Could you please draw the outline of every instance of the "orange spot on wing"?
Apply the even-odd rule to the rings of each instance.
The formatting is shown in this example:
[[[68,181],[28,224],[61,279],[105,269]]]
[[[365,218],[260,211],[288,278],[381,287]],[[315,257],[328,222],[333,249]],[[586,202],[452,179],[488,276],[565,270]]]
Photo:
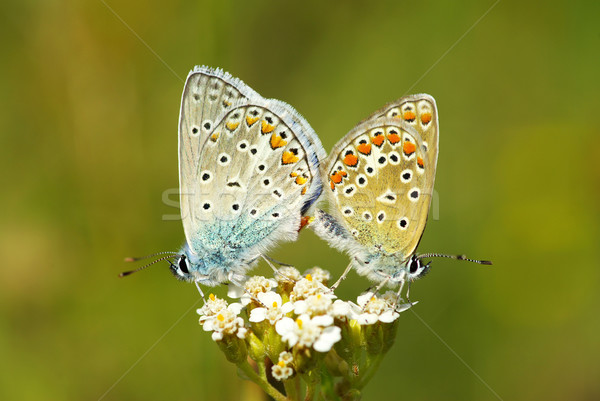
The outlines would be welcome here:
[[[401,138],[397,133],[391,133],[389,134],[388,135],[388,139],[391,144],[395,144],[399,142],[400,142]]]
[[[403,115],[404,120],[411,121],[413,121],[416,117],[415,113],[413,111],[407,110],[409,111],[405,111]]]
[[[431,113],[425,113],[421,115],[421,121],[423,124],[427,124],[432,120],[432,116]]]
[[[424,167],[424,163],[422,158],[420,157],[417,158],[417,163],[419,167],[423,168]]]
[[[210,138],[212,142],[216,142],[220,135],[220,133],[214,133]]]
[[[349,154],[344,157],[343,162],[347,165],[351,167],[353,167],[357,165],[358,161],[358,159],[356,155],[352,154]]]
[[[403,150],[406,155],[410,155],[415,152],[416,148],[416,145],[411,142],[405,141],[403,145]]]
[[[296,172],[292,172],[291,174],[290,172],[290,177],[297,177],[298,175],[298,173]]]
[[[296,163],[299,159],[293,152],[289,151],[285,151],[282,155],[282,163],[285,165],[293,163]]]
[[[361,153],[367,155],[369,155],[371,152],[371,144],[366,143],[362,143],[357,146],[357,150]]]
[[[301,185],[305,184],[308,180],[308,179],[302,176],[298,176],[295,181],[296,184]]]
[[[266,134],[272,132],[275,128],[275,126],[271,125],[265,120],[263,120],[261,130],[263,134]]]
[[[307,187],[306,186],[304,187],[303,188],[301,192],[301,195],[305,195],[307,191]]]
[[[276,134],[272,134],[270,141],[271,148],[274,149],[282,147],[286,145],[287,143],[287,141],[283,140],[281,137]]]
[[[246,119],[247,124],[249,127],[251,126],[258,121],[258,119],[260,118],[256,117],[247,116]]]
[[[299,226],[298,232],[299,232],[306,226],[310,223],[311,217],[307,216],[303,216],[302,218],[301,216],[300,228]]]
[[[226,126],[229,131],[233,131],[238,127],[240,123],[238,122],[230,122],[226,123]]]
[[[379,147],[382,145],[385,139],[383,135],[377,135],[371,138],[372,143]]]
[[[333,191],[335,189],[335,185],[333,181],[331,179],[330,182],[330,186]]]
[[[342,176],[339,171],[337,171],[331,175],[330,178],[333,183],[338,184],[342,182]]]

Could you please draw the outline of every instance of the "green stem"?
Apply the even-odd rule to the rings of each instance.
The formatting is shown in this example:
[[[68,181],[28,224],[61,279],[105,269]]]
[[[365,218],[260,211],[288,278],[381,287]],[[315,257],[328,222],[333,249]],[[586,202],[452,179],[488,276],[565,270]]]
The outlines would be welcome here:
[[[334,378],[331,373],[331,372],[327,367],[323,367],[321,371],[321,380],[320,384],[321,394],[321,398],[328,401],[335,400],[339,400],[339,398],[335,392],[335,387]]]
[[[257,384],[270,396],[277,401],[289,401],[289,399],[282,394],[264,379],[257,374],[247,361],[245,361],[237,365],[251,380]]]
[[[365,366],[366,372],[364,376],[353,386],[354,388],[361,389],[371,380],[378,368],[385,354],[383,353],[378,353],[375,358],[369,359]]]
[[[266,365],[264,359],[259,360],[261,361],[257,361],[258,371],[258,373],[261,378],[266,381],[268,380],[267,378]]]
[[[316,396],[320,391],[320,376],[316,370],[312,370],[309,374],[304,376],[306,380],[307,384],[307,389],[306,394],[305,401],[314,401]]]
[[[300,396],[297,390],[296,378],[288,380],[284,380],[283,383],[288,399],[295,401],[300,401]]]
[[[300,398],[301,390],[301,380],[300,375],[296,374],[295,379],[294,377],[295,388],[295,392]],[[299,398],[298,398],[299,400],[301,399]]]

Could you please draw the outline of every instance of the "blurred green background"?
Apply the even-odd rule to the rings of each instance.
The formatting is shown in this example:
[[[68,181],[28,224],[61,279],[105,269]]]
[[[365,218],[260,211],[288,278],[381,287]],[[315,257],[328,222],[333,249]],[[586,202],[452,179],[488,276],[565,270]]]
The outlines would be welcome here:
[[[2,193],[0,296],[0,400],[164,400],[244,400],[254,388],[242,382],[198,323],[193,308],[199,297],[194,286],[174,280],[163,263],[125,280],[116,275],[129,267],[122,257],[178,248],[184,239],[180,222],[161,218],[178,210],[162,202],[163,191],[177,188],[177,124],[183,80],[195,64],[219,66],[239,77],[264,96],[282,99],[297,108],[313,126],[327,150],[359,121],[384,104],[407,93],[428,92],[437,98],[441,131],[436,189],[439,195],[439,219],[430,221],[419,250],[458,253],[494,260],[493,268],[437,259],[430,275],[412,286],[411,296],[421,302],[414,310],[469,367],[464,364],[411,312],[403,314],[398,340],[364,394],[364,399],[459,400],[514,400],[600,400],[600,272],[598,260],[600,196],[600,126],[597,119],[599,100],[600,3],[589,1],[552,1],[540,3],[513,1],[397,1],[375,2],[341,1],[166,1],[10,1],[0,4],[0,101]],[[281,245],[271,256],[296,264],[302,271],[317,264],[339,275],[348,261],[306,229],[297,243]],[[353,273],[340,289],[340,296],[353,298],[369,285]]]

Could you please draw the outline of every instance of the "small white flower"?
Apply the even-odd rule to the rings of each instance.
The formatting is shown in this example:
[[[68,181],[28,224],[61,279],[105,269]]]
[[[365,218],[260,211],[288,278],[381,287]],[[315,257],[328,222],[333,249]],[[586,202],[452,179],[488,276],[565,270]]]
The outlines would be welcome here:
[[[240,298],[244,295],[245,291],[245,289],[233,283],[229,282],[228,285],[228,290],[227,297],[236,299]]]
[[[397,304],[398,298],[397,293],[393,291],[387,291],[386,293],[381,296],[381,298],[385,300],[389,307],[391,308],[395,307],[396,312],[402,312],[408,309],[413,305],[418,303],[418,301],[416,301],[411,303]]]
[[[295,320],[285,317],[276,323],[276,332],[281,335],[283,341],[287,342],[290,346],[311,347],[319,352],[328,352],[334,344],[341,339],[341,329],[336,326],[332,326],[333,322],[333,317],[326,315],[316,316],[312,318],[308,314],[303,314]]]
[[[294,310],[295,314],[299,315],[304,314],[308,314],[312,316],[319,315],[327,314],[329,310],[332,305],[332,295],[328,294],[318,293],[318,294],[309,296],[303,300],[299,300],[294,303]]]
[[[313,267],[313,268],[306,271],[305,276],[309,274],[312,276],[313,280],[319,281],[319,282],[323,283],[327,282],[330,278],[331,276],[329,272],[319,267]]]
[[[349,303],[338,299],[332,304],[329,313],[332,316],[337,319],[343,320],[345,321],[351,312],[351,307]]]
[[[280,381],[287,379],[292,376],[293,370],[291,366],[290,366],[293,361],[293,355],[289,352],[285,351],[280,353],[278,363],[272,367],[272,374],[274,378]]]
[[[250,322],[261,322],[267,319],[271,325],[273,325],[282,318],[294,308],[293,303],[289,302],[283,304],[281,296],[274,292],[271,291],[257,294],[258,300],[266,307],[260,307],[252,309],[249,319]]]
[[[246,335],[248,329],[245,327],[238,327],[237,333],[236,334],[238,338],[243,339],[247,336]],[[240,317],[239,319],[241,319]]]
[[[293,369],[280,361],[279,363],[272,366],[272,377],[279,381],[285,380],[292,376],[293,374]]]
[[[277,282],[272,279],[268,279],[262,276],[251,276],[245,283],[243,288],[229,284],[228,296],[232,298],[240,298],[240,302],[245,306],[252,302],[254,300],[258,298],[258,294],[270,291],[273,288],[277,287]]]
[[[290,295],[290,300],[294,301],[305,299],[312,295],[329,293],[329,289],[320,282],[312,278],[311,274],[307,274],[307,276],[296,283]]]
[[[275,276],[276,280],[281,283],[289,283],[291,279],[291,281],[296,282],[302,278],[301,274],[297,269],[292,266],[284,266],[279,268]]]
[[[286,365],[290,365],[293,361],[293,354],[287,351],[284,351],[280,353],[279,358],[279,363],[283,363],[282,362]]]
[[[242,308],[241,303],[233,303],[212,316],[203,316],[200,318],[200,322],[203,326],[204,331],[213,331],[212,336],[213,340],[218,341],[223,339],[224,335],[236,335],[240,338],[244,338],[246,334],[247,330],[244,326],[244,320],[238,316]]]
[[[369,325],[377,322],[390,323],[399,318],[399,313],[410,308],[411,304],[404,304],[394,307],[395,295],[391,290],[382,297],[378,297],[371,292],[364,293],[357,298],[357,304],[349,302],[351,309],[350,317],[362,325]]]
[[[197,309],[197,314],[204,316],[213,316],[221,310],[226,308],[228,304],[225,300],[217,297],[213,294],[210,294],[208,299],[205,303],[202,308]]]

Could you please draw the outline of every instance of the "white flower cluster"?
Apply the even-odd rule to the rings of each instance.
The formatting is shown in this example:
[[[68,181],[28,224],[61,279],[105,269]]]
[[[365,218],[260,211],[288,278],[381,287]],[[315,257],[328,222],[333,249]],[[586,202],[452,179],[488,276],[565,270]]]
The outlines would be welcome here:
[[[393,291],[389,291],[379,297],[375,294],[371,292],[367,292],[361,295],[357,299],[357,303],[348,302],[350,308],[349,317],[351,320],[355,320],[362,325],[369,325],[377,322],[390,323],[394,321],[399,317],[399,313],[408,309],[417,302],[396,305],[397,294]]]
[[[272,375],[276,380],[280,381],[285,380],[291,377],[294,372],[292,366],[293,356],[290,352],[284,351],[280,353],[278,363],[272,366]]]
[[[259,293],[257,297],[258,299],[264,307],[253,308],[250,314],[249,321],[257,323],[268,320],[271,325],[273,325],[281,319],[294,308],[293,304],[290,302],[283,303],[281,295],[277,293],[269,291],[270,292]]]
[[[355,321],[360,325],[370,325],[378,322],[391,323],[399,317],[399,313],[409,308],[411,304],[396,305],[396,293],[389,291],[381,296],[368,292],[359,296],[356,303],[337,299],[325,284],[330,278],[329,272],[316,267],[310,270],[303,277],[294,267],[285,267],[279,272],[286,276],[286,280],[274,280],[259,276],[250,277],[242,288],[230,289],[229,296],[240,298],[241,303],[229,303],[211,294],[205,305],[198,310],[200,321],[205,331],[212,331],[212,338],[218,342],[228,335],[234,335],[240,338],[245,338],[248,328],[240,314],[245,307],[249,325],[265,322],[274,327],[276,332],[289,347],[311,348],[319,352],[328,352],[334,344],[341,340],[341,325],[349,321]],[[292,374],[287,357],[282,353],[277,364],[273,366],[273,377],[287,377]],[[281,290],[285,282],[290,283],[288,277],[296,281],[289,292]]]
[[[341,339],[341,329],[333,325],[334,321],[333,317],[328,315],[322,315],[311,317],[308,314],[304,314],[295,319],[286,317],[277,322],[276,327],[277,333],[281,335],[282,340],[287,342],[291,348],[297,344],[301,347],[312,348],[319,352],[326,352],[330,350],[333,345]]]
[[[216,341],[222,340],[225,335],[234,335],[241,339],[245,338],[247,329],[242,318],[238,316],[244,306],[239,303],[228,304],[225,300],[218,298],[211,294],[203,307],[197,310],[200,317],[199,321],[205,331],[212,331],[212,339]]]

